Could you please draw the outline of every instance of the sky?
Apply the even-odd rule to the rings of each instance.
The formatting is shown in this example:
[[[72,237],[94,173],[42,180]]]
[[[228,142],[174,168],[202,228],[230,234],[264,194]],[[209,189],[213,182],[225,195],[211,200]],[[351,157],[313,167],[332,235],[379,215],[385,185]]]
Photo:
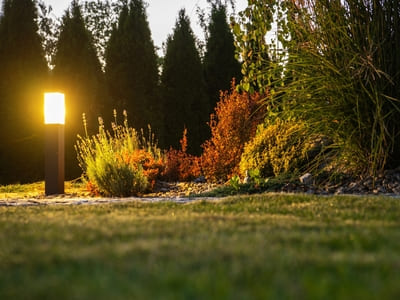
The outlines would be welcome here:
[[[180,9],[185,8],[188,16],[190,17],[192,29],[197,37],[201,39],[204,39],[203,31],[198,23],[198,20],[196,12],[196,7],[198,6],[202,8],[208,8],[207,0],[144,0],[148,3],[147,12],[148,20],[152,34],[152,36],[155,46],[161,47],[163,42],[165,42],[170,33],[171,35]],[[70,6],[71,0],[43,0],[47,5],[51,5],[54,13],[57,17],[61,17],[66,9]],[[236,12],[243,10],[247,5],[247,0],[236,0]]]

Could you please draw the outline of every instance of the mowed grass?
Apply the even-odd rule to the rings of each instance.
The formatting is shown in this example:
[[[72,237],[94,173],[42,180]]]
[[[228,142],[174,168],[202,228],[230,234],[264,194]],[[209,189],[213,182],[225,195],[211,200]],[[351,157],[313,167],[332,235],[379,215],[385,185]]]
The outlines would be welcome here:
[[[300,195],[257,195],[226,198],[218,201],[196,201],[188,204],[135,202],[120,204],[98,205],[11,207],[0,207],[0,299],[400,299],[400,200],[395,198],[346,196],[324,197]]]

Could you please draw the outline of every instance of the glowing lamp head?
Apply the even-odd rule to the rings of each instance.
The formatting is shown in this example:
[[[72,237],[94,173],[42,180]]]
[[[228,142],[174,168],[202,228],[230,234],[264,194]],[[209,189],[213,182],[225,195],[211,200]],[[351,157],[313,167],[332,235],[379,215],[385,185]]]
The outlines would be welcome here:
[[[45,124],[64,124],[65,122],[65,105],[64,94],[60,93],[45,93],[44,96],[44,108]]]

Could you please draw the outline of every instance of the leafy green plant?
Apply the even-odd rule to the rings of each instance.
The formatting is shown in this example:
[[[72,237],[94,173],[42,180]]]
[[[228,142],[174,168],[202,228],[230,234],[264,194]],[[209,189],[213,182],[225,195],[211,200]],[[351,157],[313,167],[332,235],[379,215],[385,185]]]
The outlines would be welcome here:
[[[251,169],[253,170],[249,170],[247,175],[248,175],[250,181],[253,182],[254,182],[255,185],[260,185],[263,183],[267,183],[269,179],[270,178],[265,178],[261,176],[260,171],[259,169]]]
[[[123,125],[118,125],[116,112],[114,109],[114,117],[115,121],[112,124],[112,134],[105,129],[102,119],[99,117],[99,133],[91,137],[87,136],[87,128],[85,116],[83,117],[86,136],[84,137],[78,136],[78,140],[75,147],[78,155],[78,159],[85,176],[89,182],[88,185],[93,192],[109,196],[118,196],[122,197],[140,194],[148,190],[155,179],[161,171],[163,158],[153,139],[150,131],[150,139],[145,139],[143,133],[141,139],[134,129],[129,127],[126,113],[124,110],[124,120]]]
[[[240,184],[240,177],[237,175],[233,176],[229,181],[229,185],[234,189],[237,191],[239,190]]]

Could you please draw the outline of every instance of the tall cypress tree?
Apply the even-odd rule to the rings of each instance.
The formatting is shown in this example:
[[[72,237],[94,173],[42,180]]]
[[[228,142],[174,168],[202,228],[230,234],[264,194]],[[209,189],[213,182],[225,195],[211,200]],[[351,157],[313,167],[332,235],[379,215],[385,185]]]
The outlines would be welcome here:
[[[41,179],[43,175],[43,141],[42,136],[43,124],[42,101],[43,84],[47,74],[47,69],[41,45],[41,39],[37,33],[38,27],[36,22],[37,14],[37,9],[33,0],[4,0],[0,20],[0,141],[0,183],[23,182]]]
[[[221,91],[229,90],[232,78],[236,78],[236,82],[239,82],[241,78],[241,65],[235,57],[235,50],[233,34],[227,21],[226,6],[219,2],[212,4],[210,22],[208,26],[208,37],[206,43],[206,50],[204,58],[204,70],[211,111],[219,100],[219,92]]]
[[[157,58],[154,45],[148,23],[145,6],[142,0],[133,0],[123,6],[119,19],[118,24],[113,30],[106,52],[106,66],[105,70],[107,83],[113,107],[119,110],[127,110],[131,124],[135,129],[147,128],[148,123],[158,132],[161,128],[160,118],[161,108],[159,102],[157,93],[158,87],[158,75]]]
[[[209,109],[205,86],[201,61],[195,42],[195,38],[191,28],[189,19],[185,13],[185,9],[180,11],[172,36],[168,37],[162,75],[161,77],[163,104],[164,102],[165,125],[167,146],[178,148],[180,138],[185,127],[188,129],[188,151],[194,154],[200,153],[200,146],[208,136],[208,130],[206,124]]]
[[[80,172],[76,158],[76,154],[74,148],[77,134],[83,132],[82,117],[82,113],[86,114],[89,126],[93,128],[97,128],[97,117],[101,113],[104,102],[103,75],[99,61],[90,34],[86,28],[85,24],[78,1],[73,0],[70,8],[63,17],[60,34],[58,39],[54,61],[53,80],[54,88],[61,90],[65,93],[66,101],[66,174],[67,178],[71,178],[79,176]]]

